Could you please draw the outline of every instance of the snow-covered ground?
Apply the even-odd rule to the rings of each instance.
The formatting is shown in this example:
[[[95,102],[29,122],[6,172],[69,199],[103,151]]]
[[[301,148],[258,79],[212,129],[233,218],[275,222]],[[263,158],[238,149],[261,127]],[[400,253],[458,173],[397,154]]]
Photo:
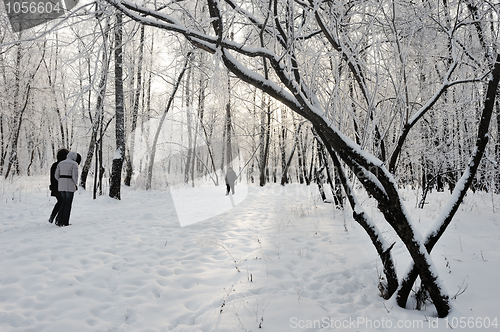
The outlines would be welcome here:
[[[317,187],[271,185],[261,188],[249,184],[245,199],[224,207],[222,213],[201,222],[181,227],[176,211],[203,208],[203,199],[220,195],[221,202],[232,198],[224,195],[224,187],[181,189],[177,192],[124,189],[121,202],[104,196],[92,201],[91,193],[80,190],[76,193],[69,227],[60,228],[46,222],[56,199],[48,195],[46,178],[24,177],[10,181],[0,180],[0,331],[308,331],[325,330],[350,331],[433,330],[499,330],[500,326],[498,274],[500,269],[500,196],[469,193],[449,229],[431,254],[450,296],[453,310],[447,319],[436,319],[432,304],[422,311],[400,309],[393,300],[382,300],[377,287],[381,265],[367,235],[351,218],[350,210],[334,210],[331,205],[318,202]],[[448,193],[432,193],[424,210],[416,209],[417,194],[408,190],[403,195],[416,226],[423,234],[432,225],[432,221],[446,201]],[[406,271],[409,261],[405,248],[398,241],[393,251],[399,275]],[[397,240],[393,231],[384,224],[378,223],[390,243]],[[372,201],[366,201],[366,210],[376,220],[380,220]]]

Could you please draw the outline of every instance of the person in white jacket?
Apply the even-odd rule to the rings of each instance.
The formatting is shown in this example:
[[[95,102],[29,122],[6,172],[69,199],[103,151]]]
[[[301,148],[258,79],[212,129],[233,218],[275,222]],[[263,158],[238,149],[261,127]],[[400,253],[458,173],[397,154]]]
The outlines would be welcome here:
[[[58,189],[62,197],[62,203],[59,212],[60,219],[59,220],[58,226],[69,226],[69,221],[74,193],[77,190],[78,176],[77,152],[69,152],[66,159],[60,162],[57,166],[55,173],[55,177],[58,182]]]

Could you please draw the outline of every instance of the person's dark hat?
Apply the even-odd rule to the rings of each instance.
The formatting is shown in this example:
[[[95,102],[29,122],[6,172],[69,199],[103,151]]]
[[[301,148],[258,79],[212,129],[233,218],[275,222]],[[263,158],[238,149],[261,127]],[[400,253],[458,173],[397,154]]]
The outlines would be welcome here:
[[[62,161],[66,159],[69,152],[70,151],[64,148],[63,148],[59,150],[58,149],[57,156],[57,160],[58,162]]]

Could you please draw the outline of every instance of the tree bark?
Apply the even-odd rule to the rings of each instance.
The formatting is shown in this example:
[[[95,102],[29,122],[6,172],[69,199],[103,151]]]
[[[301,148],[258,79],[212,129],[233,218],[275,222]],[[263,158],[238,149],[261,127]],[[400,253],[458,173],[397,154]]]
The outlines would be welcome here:
[[[298,136],[300,132],[301,125],[305,122],[300,122],[297,127],[294,138],[294,143],[288,158],[282,175],[281,184],[283,187],[287,182],[288,184],[288,171],[292,161],[296,148],[298,144]]]
[[[259,180],[259,184],[262,188],[268,181],[268,160],[270,140],[270,128],[271,116],[270,105],[265,103],[265,97],[263,94],[262,98],[261,109],[261,124],[260,140],[261,145],[260,147]]]
[[[84,190],[86,187],[87,178],[91,167],[94,154],[96,150],[96,146],[98,139],[99,131],[102,126],[104,114],[104,102],[106,93],[109,65],[111,56],[108,53],[107,49],[109,34],[109,25],[110,17],[108,16],[105,21],[105,25],[103,28],[100,24],[100,30],[102,33],[103,42],[102,46],[103,50],[102,55],[102,66],[98,85],[95,110],[97,115],[93,118],[90,109],[91,90],[89,89],[88,103],[89,107],[89,117],[92,124],[91,131],[91,135],[84,164],[82,170],[80,178],[80,185]],[[90,61],[88,64],[89,78],[90,80]],[[99,172],[98,168],[95,169],[96,177]],[[94,194],[94,199],[96,198]]]
[[[113,156],[110,180],[110,184],[109,197],[117,199],[121,199],[121,189],[122,169],[125,153],[125,130],[124,115],[125,117],[124,106],[123,79],[123,32],[122,13],[118,10],[115,15],[116,16],[115,31],[115,43],[114,54],[115,66],[114,70],[115,78],[115,130],[116,148],[115,155]]]
[[[282,109],[284,110],[281,110],[281,125],[279,137],[279,146],[281,161],[281,172],[282,170],[281,184],[288,183],[288,177],[284,175],[286,167],[287,169],[286,147],[287,134],[286,121],[286,110]]]
[[[3,173],[5,162],[6,155],[7,151],[6,146],[7,143],[5,138],[4,129],[4,116],[3,112],[0,112],[0,177]],[[3,92],[7,96],[7,79],[5,67],[2,47],[0,45],[0,66],[2,75],[1,76],[3,80],[3,85],[5,89]],[[3,102],[0,107],[4,107]]]
[[[500,195],[500,103],[497,99],[496,104],[496,114],[497,134],[497,138],[495,151],[496,153],[496,174],[495,178],[496,188],[496,193]]]
[[[192,71],[190,67],[187,71],[184,94],[185,98],[185,102],[186,112],[185,111],[186,119],[186,127],[188,139],[187,148],[187,156],[184,171],[184,183],[187,184],[189,180],[190,171],[192,170],[192,163],[194,162],[193,149],[193,134],[191,109],[192,105],[191,98],[192,100],[191,91],[191,77]]]
[[[135,143],[135,131],[137,127],[138,114],[139,112],[140,99],[143,87],[142,80],[142,71],[144,54],[145,34],[145,25],[141,25],[139,52],[138,59],[136,84],[131,123],[130,134],[131,132],[130,145],[128,151],[128,157],[126,163],[126,175],[124,181],[124,185],[129,186],[131,185],[131,181],[133,174],[133,162]]]

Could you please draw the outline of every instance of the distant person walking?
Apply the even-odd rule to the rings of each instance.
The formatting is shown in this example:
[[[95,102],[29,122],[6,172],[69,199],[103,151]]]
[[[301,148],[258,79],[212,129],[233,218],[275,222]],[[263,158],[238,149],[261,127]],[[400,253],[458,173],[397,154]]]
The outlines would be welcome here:
[[[50,171],[50,184],[49,188],[51,192],[51,196],[56,197],[57,201],[48,220],[51,224],[55,218],[57,226],[59,218],[58,215],[62,201],[62,197],[58,189],[58,182],[55,177],[55,173],[57,166],[61,161],[65,160],[69,152],[67,149],[63,148],[58,151],[56,157],[57,161],[52,164]]]
[[[77,189],[78,179],[78,164],[76,161],[78,156],[76,152],[69,152],[66,159],[60,162],[56,167],[55,176],[58,182],[58,189],[62,198],[62,203],[59,212],[59,221],[58,226],[66,226],[70,225],[69,222],[74,193]]]
[[[235,194],[234,185],[235,187],[235,182],[237,178],[237,176],[232,167],[229,167],[225,177],[226,187],[226,196],[229,195],[230,190],[233,195]]]

